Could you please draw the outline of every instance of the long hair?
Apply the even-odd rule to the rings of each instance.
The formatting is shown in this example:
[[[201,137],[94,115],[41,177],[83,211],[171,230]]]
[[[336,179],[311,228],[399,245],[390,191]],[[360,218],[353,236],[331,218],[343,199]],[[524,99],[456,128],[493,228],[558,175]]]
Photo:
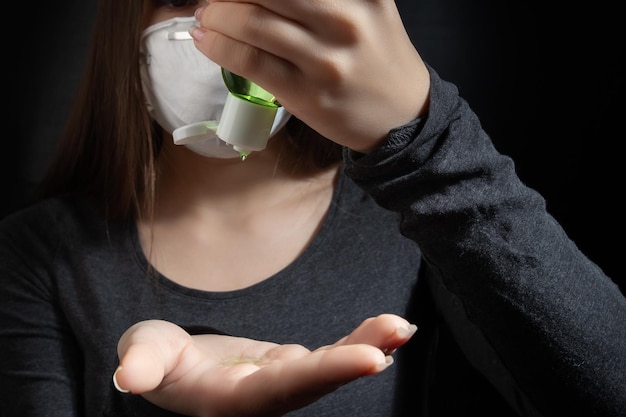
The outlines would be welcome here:
[[[141,84],[140,67],[140,42],[146,8],[151,0],[99,0],[84,73],[57,150],[40,185],[40,198],[71,192],[81,194],[91,199],[106,218],[119,220],[153,215],[157,178],[157,160],[162,140],[160,130],[149,115]],[[293,116],[287,126],[289,139],[282,145],[280,163],[301,174],[325,168],[341,160],[341,148],[320,135]]]

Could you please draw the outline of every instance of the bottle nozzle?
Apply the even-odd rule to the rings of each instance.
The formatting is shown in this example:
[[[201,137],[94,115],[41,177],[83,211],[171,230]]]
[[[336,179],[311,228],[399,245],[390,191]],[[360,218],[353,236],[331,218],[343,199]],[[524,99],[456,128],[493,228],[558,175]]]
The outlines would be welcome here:
[[[278,107],[274,107],[264,106],[244,99],[229,92],[217,130],[218,137],[224,141],[232,145],[234,149],[241,153],[249,154],[250,152],[263,150],[266,146],[274,121]]]
[[[280,105],[276,100],[273,95],[254,83],[229,71],[222,68],[222,75],[229,92],[216,133],[220,139],[232,145],[234,150],[238,151],[243,162],[251,152],[263,150],[265,148],[271,132],[277,112]]]

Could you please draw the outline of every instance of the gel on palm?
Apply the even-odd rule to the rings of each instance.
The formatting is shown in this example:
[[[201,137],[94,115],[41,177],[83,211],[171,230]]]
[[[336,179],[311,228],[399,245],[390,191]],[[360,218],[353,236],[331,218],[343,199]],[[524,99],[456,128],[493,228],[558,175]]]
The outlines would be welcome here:
[[[280,104],[273,95],[256,84],[223,68],[222,75],[229,92],[216,133],[219,138],[232,145],[234,150],[238,152],[243,161],[251,152],[263,150],[266,146]]]

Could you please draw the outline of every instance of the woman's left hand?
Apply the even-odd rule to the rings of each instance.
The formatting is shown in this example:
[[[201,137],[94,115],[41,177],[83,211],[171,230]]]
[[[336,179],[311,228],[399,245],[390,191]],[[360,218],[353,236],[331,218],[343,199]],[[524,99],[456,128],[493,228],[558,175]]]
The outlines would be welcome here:
[[[209,5],[196,10],[196,16],[201,26],[192,31],[197,48],[212,60],[232,72],[252,80],[275,95],[279,101],[287,110],[323,135],[340,144],[361,152],[368,152],[377,146],[387,135],[389,130],[409,122],[427,110],[430,81],[428,71],[408,36],[393,0],[211,0]]]

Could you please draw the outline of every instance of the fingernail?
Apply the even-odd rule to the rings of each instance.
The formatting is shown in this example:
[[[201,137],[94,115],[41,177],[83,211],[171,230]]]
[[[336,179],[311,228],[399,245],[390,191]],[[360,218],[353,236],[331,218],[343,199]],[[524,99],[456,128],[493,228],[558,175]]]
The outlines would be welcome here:
[[[197,41],[201,41],[204,36],[206,32],[205,30],[197,26],[191,26],[188,31],[192,38]]]
[[[385,357],[385,362],[377,364],[376,369],[376,371],[382,371],[384,370],[394,363],[394,360],[392,356],[388,355],[386,356]]]
[[[396,331],[397,335],[403,338],[410,338],[417,330],[417,326],[413,324],[412,324],[407,327],[400,327],[396,329]]]
[[[203,6],[198,8],[194,11],[194,16],[196,20],[200,21],[203,13],[207,6]]]
[[[113,383],[115,387],[119,392],[124,393],[128,393],[131,391],[121,388],[117,381],[117,374],[122,368],[123,367],[119,366],[113,375]]]

